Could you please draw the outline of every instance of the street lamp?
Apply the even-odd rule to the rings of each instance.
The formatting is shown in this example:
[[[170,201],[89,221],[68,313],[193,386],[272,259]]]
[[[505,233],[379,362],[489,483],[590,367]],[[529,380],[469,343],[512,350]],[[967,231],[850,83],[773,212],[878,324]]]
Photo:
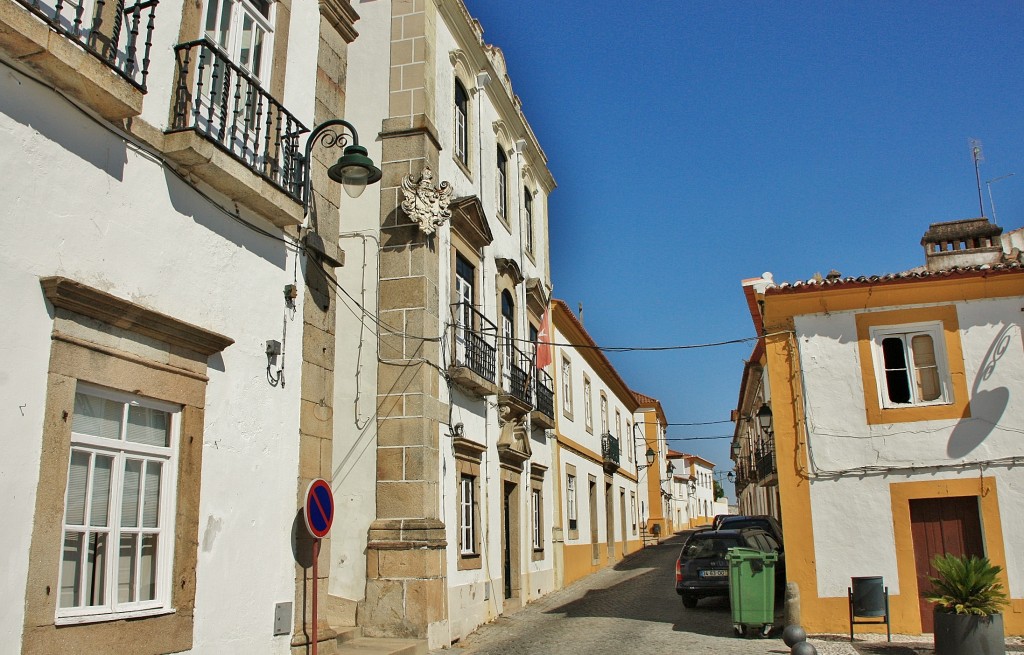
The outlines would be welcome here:
[[[767,403],[763,403],[761,407],[756,414],[759,425],[764,432],[771,433],[772,431],[773,415],[770,407]]]
[[[359,197],[367,185],[376,183],[381,179],[382,173],[368,156],[366,148],[360,145],[356,130],[352,124],[342,119],[333,119],[324,122],[314,128],[307,139],[302,163],[305,169],[303,193],[303,204],[304,214],[308,214],[311,201],[311,153],[313,145],[318,141],[325,147],[343,148],[343,154],[334,165],[328,169],[328,176],[331,180],[341,183],[350,197]],[[348,138],[345,129],[351,134],[351,144]],[[335,131],[336,126],[344,129]]]
[[[642,464],[637,464],[637,471],[647,468],[653,465],[655,458],[656,454],[650,446],[646,451],[645,456],[647,463],[646,465]]]

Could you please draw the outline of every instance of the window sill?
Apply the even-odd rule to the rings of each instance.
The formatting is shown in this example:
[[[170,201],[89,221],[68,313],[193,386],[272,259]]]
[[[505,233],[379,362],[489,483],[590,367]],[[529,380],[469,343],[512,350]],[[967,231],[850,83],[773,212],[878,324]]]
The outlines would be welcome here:
[[[108,120],[117,121],[138,115],[142,112],[143,93],[125,80],[112,69],[66,37],[52,30],[42,21],[14,0],[0,0],[0,49],[39,74],[48,82]]]
[[[175,614],[177,610],[166,608],[155,608],[151,609],[98,614],[57,617],[53,623],[58,626],[87,624],[114,621],[129,619],[136,619]]]
[[[462,162],[459,158],[453,155],[453,161],[457,166],[472,183],[473,179],[473,174],[469,167],[467,163]]]
[[[482,559],[479,553],[461,553],[457,562],[457,570],[477,570],[482,569]]]

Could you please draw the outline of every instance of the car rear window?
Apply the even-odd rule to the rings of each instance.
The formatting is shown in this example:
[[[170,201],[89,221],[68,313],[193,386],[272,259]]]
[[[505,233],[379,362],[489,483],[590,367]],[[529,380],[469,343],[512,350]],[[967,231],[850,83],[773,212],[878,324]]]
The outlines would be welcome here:
[[[756,527],[763,528],[768,526],[768,522],[760,519],[737,519],[735,520],[726,520],[722,522],[720,529],[739,529],[751,527]]]
[[[702,538],[694,538],[687,542],[682,553],[682,557],[691,558],[724,557],[729,548],[738,547],[741,545],[738,539],[730,537],[706,537]]]

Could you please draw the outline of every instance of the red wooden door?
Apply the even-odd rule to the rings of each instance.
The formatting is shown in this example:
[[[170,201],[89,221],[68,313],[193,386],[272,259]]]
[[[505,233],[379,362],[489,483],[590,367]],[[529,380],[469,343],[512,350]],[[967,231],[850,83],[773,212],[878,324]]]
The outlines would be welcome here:
[[[979,512],[978,500],[975,496],[910,500],[910,513],[922,627],[923,632],[933,632],[933,604],[924,600],[924,595],[930,592],[931,586],[928,576],[934,577],[937,573],[930,563],[936,555],[944,554],[984,556],[984,551]]]

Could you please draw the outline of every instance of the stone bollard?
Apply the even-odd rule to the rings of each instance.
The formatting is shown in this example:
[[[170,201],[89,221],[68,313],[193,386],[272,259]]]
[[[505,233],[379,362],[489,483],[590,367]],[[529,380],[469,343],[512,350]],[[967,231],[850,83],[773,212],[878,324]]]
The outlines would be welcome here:
[[[784,625],[801,625],[800,589],[797,583],[789,581],[786,585],[784,604]]]

